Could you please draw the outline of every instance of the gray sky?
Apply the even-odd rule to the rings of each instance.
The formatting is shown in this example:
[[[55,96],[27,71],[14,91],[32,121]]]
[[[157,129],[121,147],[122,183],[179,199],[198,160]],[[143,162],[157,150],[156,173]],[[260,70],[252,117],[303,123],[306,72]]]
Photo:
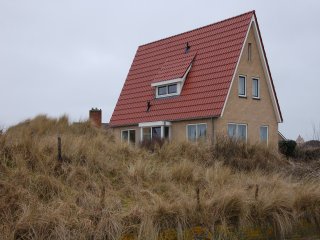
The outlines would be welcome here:
[[[35,0],[0,0],[0,127],[6,127],[41,113],[56,117],[66,113],[72,120],[87,119],[90,107],[103,108],[103,121],[108,122],[138,46],[143,44],[209,24],[252,10],[256,11],[285,123],[280,124],[280,129],[286,137],[294,139],[300,134],[307,139],[312,138],[312,124],[317,125],[320,132],[320,57],[320,0],[291,1],[259,1],[255,0],[207,1],[184,0],[180,1],[160,1],[58,0],[51,1]]]

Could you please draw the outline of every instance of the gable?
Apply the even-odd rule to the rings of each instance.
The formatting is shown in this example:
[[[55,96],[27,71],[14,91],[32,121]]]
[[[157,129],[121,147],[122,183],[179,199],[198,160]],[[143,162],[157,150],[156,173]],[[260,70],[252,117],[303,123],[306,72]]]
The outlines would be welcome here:
[[[264,71],[263,64],[258,48],[259,48],[257,40],[255,36],[253,26],[251,26],[238,64],[233,81],[232,82],[224,111],[221,117],[229,122],[249,123],[251,124],[256,123],[259,125],[266,125],[270,126],[276,124],[277,122],[276,112],[274,110],[271,97],[271,93],[268,86],[267,77]],[[239,88],[239,76],[246,78],[246,90],[245,97],[239,96],[238,90]],[[252,92],[253,88],[253,79],[258,79],[259,83],[259,93],[258,97],[254,97]],[[251,46],[251,56],[250,61],[248,55],[248,46],[249,42]]]
[[[230,87],[242,49],[254,12],[249,12],[244,14],[213,24],[168,38],[144,45],[140,46],[137,51],[114,111],[110,121],[111,126],[131,125],[143,122],[160,121],[172,121],[195,118],[217,117],[221,115]],[[192,67],[187,75],[180,95],[174,97],[158,99],[155,98],[155,90],[151,82],[158,81],[157,76],[165,76],[168,78],[176,74],[181,74],[180,68],[176,67],[172,63],[172,69],[164,63],[172,58],[176,62],[180,63],[180,60],[186,58],[186,54],[191,56],[196,55],[193,60]],[[187,43],[190,47],[189,51],[185,51],[185,47]],[[150,102],[150,111],[147,111],[148,102]],[[165,72],[161,73],[161,68],[167,69]],[[184,64],[176,64],[176,66],[182,66]]]
[[[263,99],[264,103],[271,106],[273,111],[271,114],[275,116],[277,122],[282,122],[283,120],[280,108],[275,89],[263,44],[260,32],[259,27],[255,14],[252,17],[244,43],[242,47],[241,53],[234,74],[227,96],[221,115],[223,116],[227,105],[232,105],[234,101],[239,99],[237,91],[238,87],[238,79],[239,75],[245,75],[249,74],[249,78],[247,80],[249,87],[249,92],[251,91],[250,84],[252,77],[257,77],[264,86],[267,91]],[[248,50],[247,50],[249,42],[253,44],[253,48],[256,52],[256,58],[252,63],[248,63],[247,58]],[[241,67],[241,63],[247,67]]]

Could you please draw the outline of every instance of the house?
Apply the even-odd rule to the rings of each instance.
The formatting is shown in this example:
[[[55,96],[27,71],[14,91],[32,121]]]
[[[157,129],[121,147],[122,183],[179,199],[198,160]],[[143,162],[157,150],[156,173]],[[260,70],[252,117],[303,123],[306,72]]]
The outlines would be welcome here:
[[[302,145],[305,143],[304,139],[300,136],[302,135],[299,135],[296,140],[297,145],[301,146]]]
[[[277,146],[278,140],[278,123],[282,123],[282,116],[261,36],[255,10],[238,16],[190,31],[140,46],[137,51],[111,118],[110,124],[116,139],[126,142],[138,143],[145,140],[158,139],[169,139],[173,141],[191,141],[195,142],[207,139],[215,140],[219,135],[225,135],[251,143],[265,142],[270,146]]]

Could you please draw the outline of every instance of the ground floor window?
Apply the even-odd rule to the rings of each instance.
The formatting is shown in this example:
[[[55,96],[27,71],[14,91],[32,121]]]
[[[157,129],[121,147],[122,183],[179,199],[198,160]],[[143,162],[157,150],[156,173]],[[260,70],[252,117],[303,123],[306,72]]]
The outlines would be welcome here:
[[[268,126],[261,126],[260,129],[260,142],[268,143]]]
[[[228,125],[228,135],[230,138],[240,140],[247,141],[247,126],[246,124],[242,124],[230,123]]]
[[[142,140],[145,141],[157,140],[164,139],[168,139],[169,137],[169,127],[167,126],[157,126],[155,127],[146,127],[142,128]]]
[[[207,124],[190,124],[188,125],[187,126],[187,139],[190,141],[195,142],[200,139],[205,139],[207,135]]]
[[[136,131],[134,130],[122,130],[121,133],[121,138],[122,142],[125,142],[135,144],[136,140]]]

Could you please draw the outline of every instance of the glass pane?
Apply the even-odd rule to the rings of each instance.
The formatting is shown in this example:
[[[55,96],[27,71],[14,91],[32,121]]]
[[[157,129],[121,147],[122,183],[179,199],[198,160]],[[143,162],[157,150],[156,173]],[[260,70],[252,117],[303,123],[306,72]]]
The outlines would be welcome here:
[[[197,125],[198,127],[198,138],[205,138],[206,136],[207,129],[207,125],[205,124],[201,124]]]
[[[158,95],[163,95],[167,94],[167,86],[160,86],[162,87],[158,87]]]
[[[258,86],[258,79],[253,79],[253,87],[252,85],[253,89],[253,97],[259,97]]]
[[[122,140],[123,142],[127,142],[128,140],[128,131],[122,131]]]
[[[169,94],[176,93],[177,93],[177,84],[172,84],[174,85],[169,85],[168,88],[168,92]]]
[[[245,77],[240,76],[239,79],[239,95],[244,95],[246,94],[245,89]]]
[[[130,130],[129,133],[129,138],[131,143],[135,144],[135,130]]]
[[[151,128],[143,128],[143,140],[146,141],[151,141]]]
[[[246,140],[246,127],[248,126],[244,125],[237,125],[238,130],[237,135],[238,135],[238,139],[242,140]]]
[[[267,126],[264,126],[260,127],[260,138],[261,142],[267,141],[268,135],[268,128]]]
[[[152,139],[161,139],[161,127],[152,127]]]
[[[228,124],[228,136],[232,138],[236,136],[236,125],[234,124]]]
[[[165,127],[164,132],[164,137],[165,139],[169,139],[169,127]]]
[[[187,130],[188,128],[188,140],[191,141],[196,141],[196,125],[188,125]]]

